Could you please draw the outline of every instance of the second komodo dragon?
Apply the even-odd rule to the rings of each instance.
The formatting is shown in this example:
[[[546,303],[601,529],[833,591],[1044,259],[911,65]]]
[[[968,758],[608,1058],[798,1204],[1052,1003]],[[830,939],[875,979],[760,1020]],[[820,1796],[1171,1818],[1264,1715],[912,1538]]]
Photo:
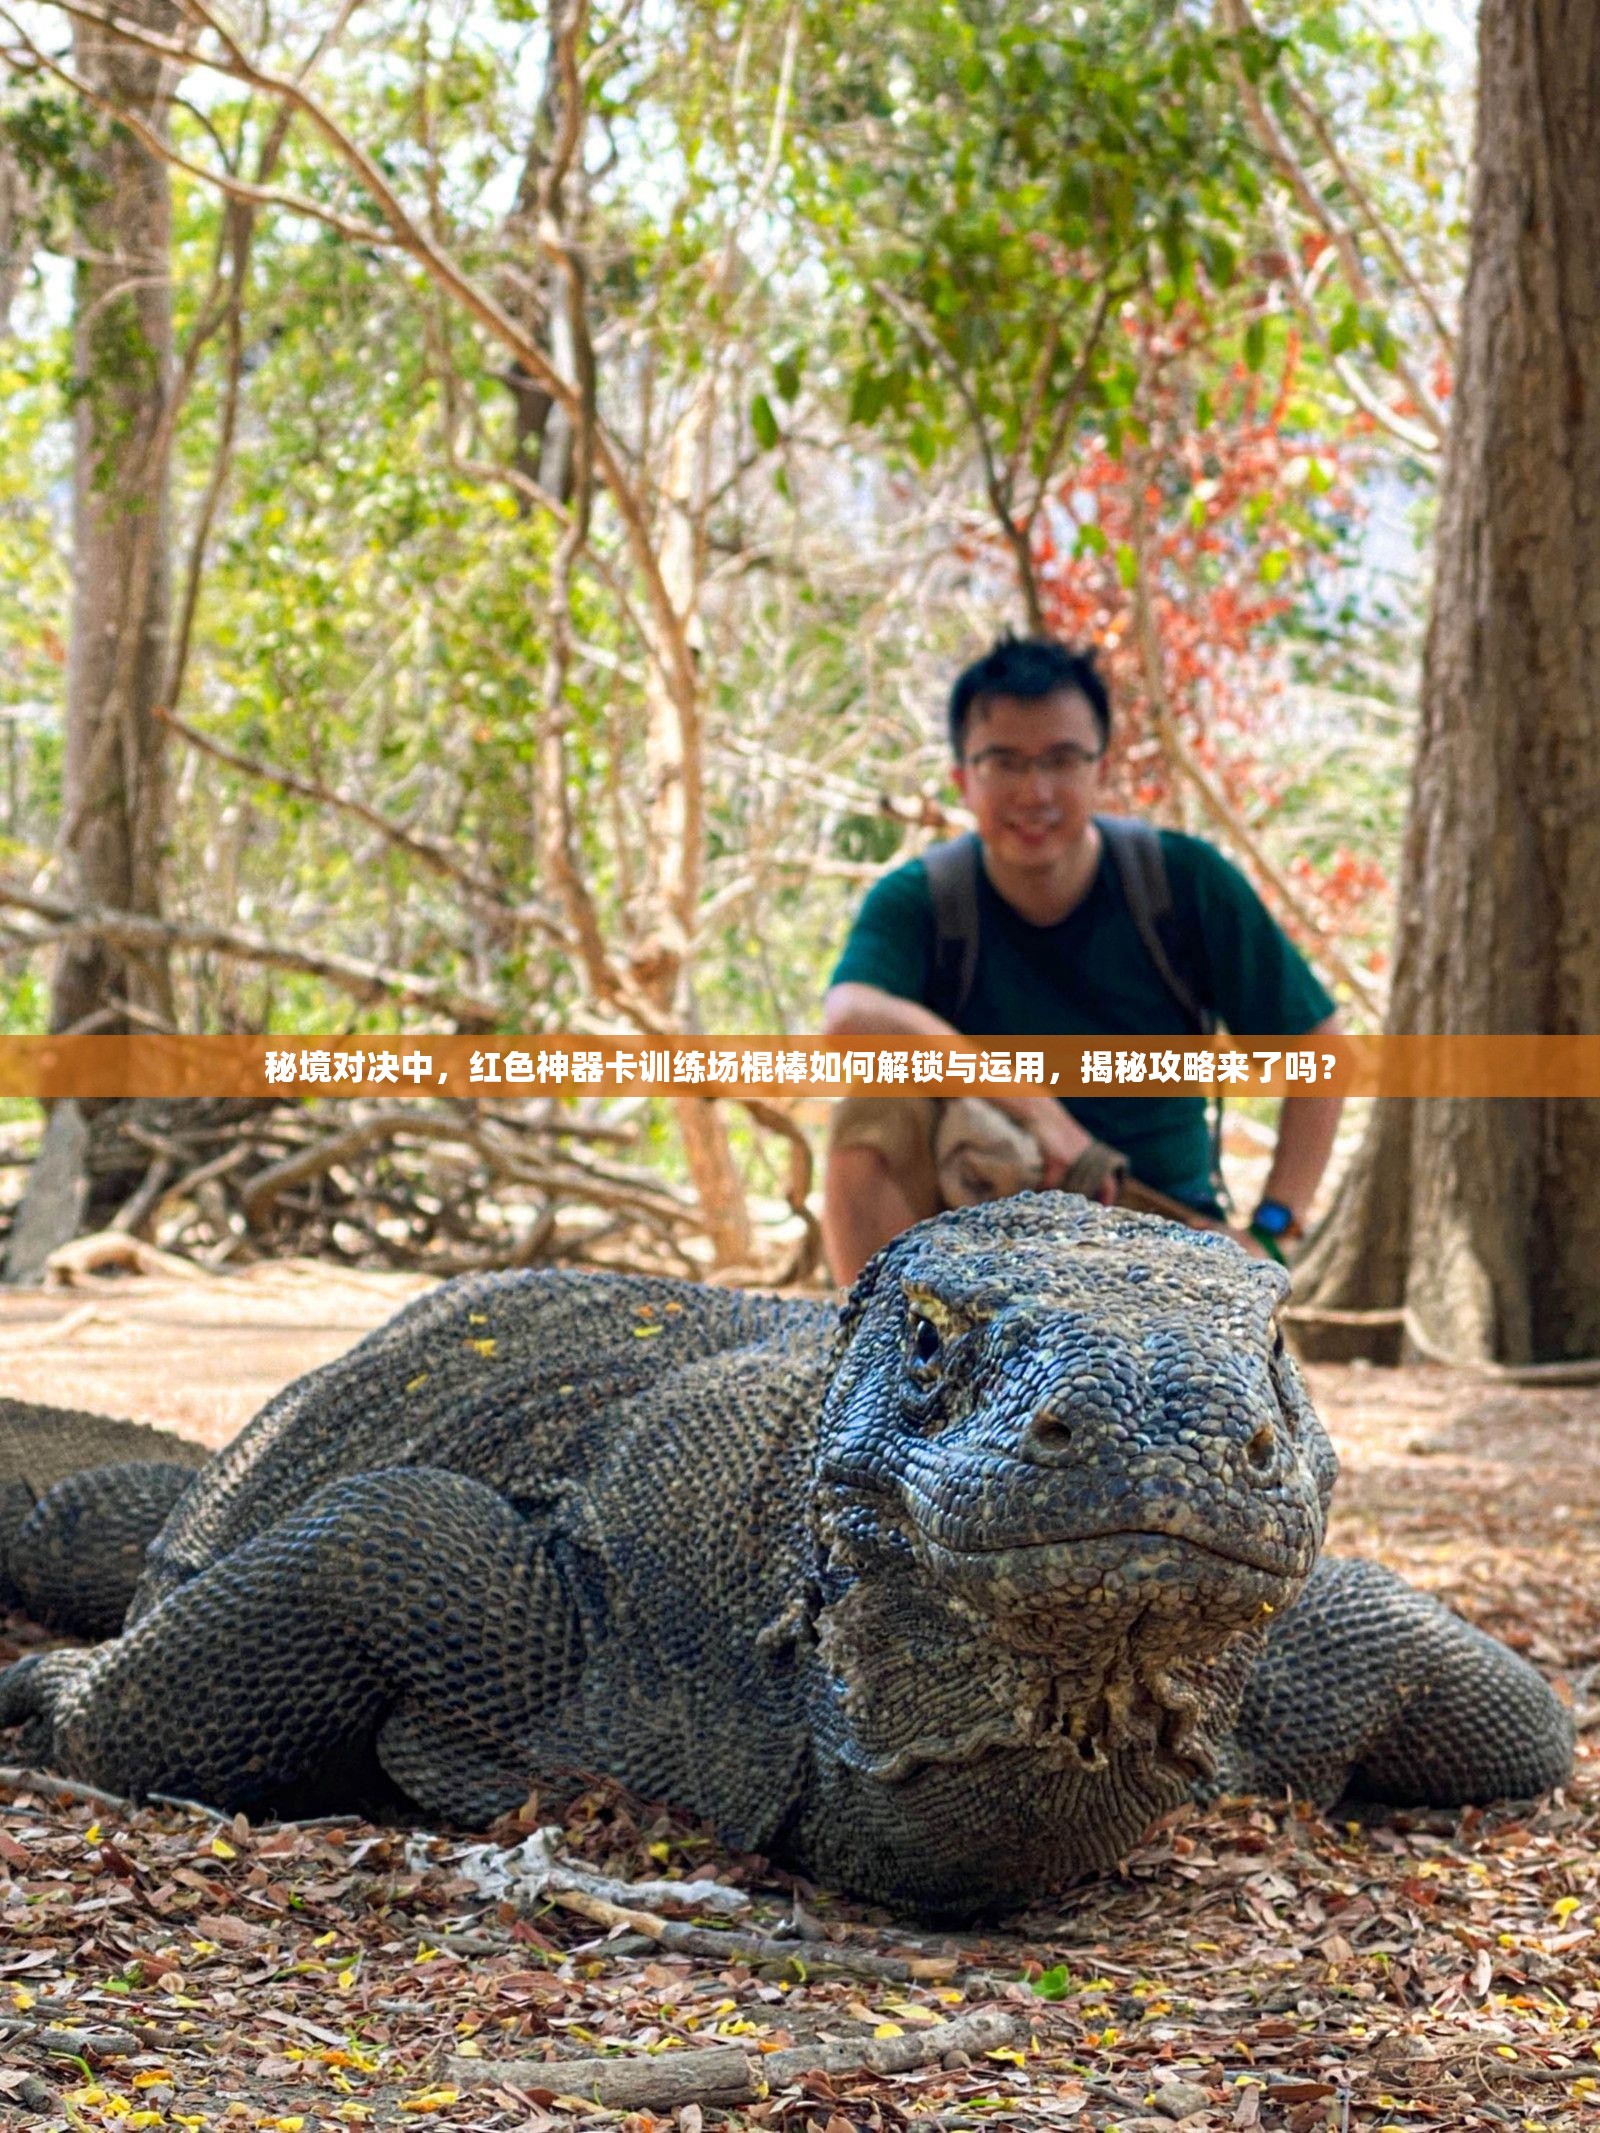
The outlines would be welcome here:
[[[121,1636],[96,1648],[27,1658],[0,1679],[0,1725],[20,1726],[25,1757],[125,1794],[176,1793],[251,1812],[336,1810],[387,1786],[425,1815],[477,1826],[523,1800],[536,1776],[604,1771],[823,1881],[918,1910],[961,1914],[1018,1902],[1120,1857],[1156,1817],[1199,1787],[1444,1804],[1536,1795],[1567,1776],[1573,1735],[1565,1711],[1533,1668],[1375,1564],[1317,1559],[1336,1460],[1274,1325],[1286,1279],[1226,1239],[1048,1194],[949,1213],[903,1234],[867,1267],[842,1310],[640,1277],[522,1271],[451,1281],[282,1394],[191,1482],[150,1548]],[[30,1523],[48,1533],[116,1489],[106,1476],[59,1485]]]

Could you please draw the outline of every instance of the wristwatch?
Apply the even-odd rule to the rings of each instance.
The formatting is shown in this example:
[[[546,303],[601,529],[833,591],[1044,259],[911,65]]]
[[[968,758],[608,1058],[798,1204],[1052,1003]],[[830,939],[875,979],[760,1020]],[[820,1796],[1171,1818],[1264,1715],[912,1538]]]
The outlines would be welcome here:
[[[1251,1219],[1249,1230],[1265,1248],[1272,1257],[1282,1263],[1284,1257],[1283,1246],[1303,1235],[1303,1228],[1293,1210],[1286,1203],[1265,1197],[1258,1205]]]

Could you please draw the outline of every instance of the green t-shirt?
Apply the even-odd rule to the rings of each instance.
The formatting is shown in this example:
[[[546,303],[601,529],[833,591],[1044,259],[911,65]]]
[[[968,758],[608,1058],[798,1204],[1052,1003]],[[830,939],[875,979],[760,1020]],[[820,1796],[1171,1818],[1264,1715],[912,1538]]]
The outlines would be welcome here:
[[[1131,915],[1115,862],[1105,852],[1087,895],[1063,920],[1036,927],[1004,900],[979,868],[980,945],[974,984],[958,1025],[964,1034],[1001,1036],[1118,1034],[1187,1037],[1194,1033],[1151,960]],[[1174,961],[1193,992],[1235,1036],[1304,1034],[1333,1014],[1336,1005],[1242,874],[1204,840],[1163,828],[1159,833],[1174,905]],[[1135,1098],[1073,1097],[1065,1106],[1088,1132],[1123,1151],[1141,1180],[1193,1205],[1214,1207],[1205,1097],[1175,1094]],[[830,982],[860,982],[929,1005],[937,934],[926,868],[915,859],[880,879],[864,900]]]

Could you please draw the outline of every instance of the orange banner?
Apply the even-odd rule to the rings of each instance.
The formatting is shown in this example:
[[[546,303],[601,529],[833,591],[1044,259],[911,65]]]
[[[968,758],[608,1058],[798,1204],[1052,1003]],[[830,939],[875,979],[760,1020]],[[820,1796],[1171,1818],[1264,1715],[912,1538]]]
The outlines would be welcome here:
[[[563,1034],[482,1037],[377,1035],[342,1038],[277,1036],[0,1038],[0,1096],[38,1098],[297,1096],[308,1098],[638,1095],[770,1098],[786,1096],[1024,1094],[1123,1096],[1328,1094],[1417,1098],[1600,1097],[1600,1035],[1163,1038],[882,1039],[752,1036],[600,1038]]]

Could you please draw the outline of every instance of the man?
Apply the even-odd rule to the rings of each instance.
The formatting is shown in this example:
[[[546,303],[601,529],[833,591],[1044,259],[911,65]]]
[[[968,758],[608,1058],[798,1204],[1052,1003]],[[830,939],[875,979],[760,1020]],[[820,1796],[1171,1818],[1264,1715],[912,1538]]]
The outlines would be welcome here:
[[[941,931],[927,863],[916,859],[884,876],[867,895],[834,973],[823,1014],[827,1034],[892,1036],[1114,1034],[1193,1036],[1208,1010],[1234,1034],[1321,1034],[1337,1027],[1333,1001],[1240,872],[1204,841],[1172,831],[1148,832],[1096,821],[1111,721],[1109,696],[1091,658],[1047,640],[1004,638],[957,679],[948,706],[954,781],[977,825],[976,947],[953,999],[948,930]],[[1115,1200],[1124,1159],[1134,1178],[1212,1221],[1222,1220],[1204,1097],[1176,1092],[1158,1097],[992,1097],[1038,1143],[1040,1182]],[[847,1283],[890,1237],[942,1205],[932,1147],[939,1107],[923,1099],[847,1099],[838,1108],[825,1174],[824,1234],[834,1279]],[[1298,1235],[1331,1151],[1339,1099],[1306,1095],[1285,1101],[1265,1192],[1243,1241],[1274,1258]],[[1157,930],[1143,896],[1130,903],[1128,846],[1157,851],[1171,910]]]

